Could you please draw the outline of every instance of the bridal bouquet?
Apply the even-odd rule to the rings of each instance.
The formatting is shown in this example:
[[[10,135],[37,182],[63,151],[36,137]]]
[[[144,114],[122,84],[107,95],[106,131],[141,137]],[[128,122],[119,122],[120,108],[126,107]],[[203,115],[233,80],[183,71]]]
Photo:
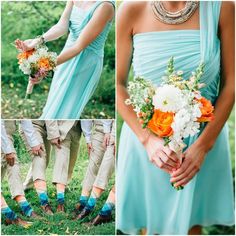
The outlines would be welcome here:
[[[187,80],[183,80],[183,71],[175,71],[174,66],[174,60],[172,56],[168,63],[166,74],[163,78],[163,83],[159,86],[155,86],[149,81],[139,77],[128,83],[128,92],[130,97],[126,101],[126,105],[132,105],[143,128],[147,128],[159,137],[164,139],[166,145],[177,154],[180,155],[186,146],[184,139],[197,134],[200,130],[200,124],[204,122],[208,122],[214,119],[213,113],[214,108],[209,100],[208,100],[202,96],[200,90],[205,84],[200,83],[200,79],[203,74],[203,64],[200,64],[196,71],[192,73],[191,77]]]
[[[53,52],[49,52],[47,47],[45,45],[41,45],[35,49],[34,49],[28,51],[20,52],[17,57],[18,61],[19,67],[22,72],[30,77],[27,88],[26,93],[26,98],[27,98],[32,94],[33,88],[35,83],[39,83],[45,78],[51,76],[56,67],[57,54]],[[34,83],[30,80],[33,79]]]

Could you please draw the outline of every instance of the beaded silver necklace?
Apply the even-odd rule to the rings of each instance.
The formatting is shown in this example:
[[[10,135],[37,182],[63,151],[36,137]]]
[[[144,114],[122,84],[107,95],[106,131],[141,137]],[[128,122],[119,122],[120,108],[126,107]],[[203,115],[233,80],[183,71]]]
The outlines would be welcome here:
[[[162,1],[152,1],[151,5],[154,14],[157,19],[166,24],[177,25],[175,24],[180,24],[186,21],[191,17],[198,7],[199,6],[199,2],[197,1],[187,1],[184,8],[178,11],[174,12],[170,12],[165,9]]]

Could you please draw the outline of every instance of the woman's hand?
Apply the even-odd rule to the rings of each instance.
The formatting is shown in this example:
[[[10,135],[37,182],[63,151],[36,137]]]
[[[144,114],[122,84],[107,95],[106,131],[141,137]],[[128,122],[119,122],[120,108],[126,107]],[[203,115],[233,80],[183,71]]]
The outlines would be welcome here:
[[[180,167],[180,160],[177,155],[176,153],[171,150],[170,150],[168,146],[164,146],[164,140],[159,138],[152,134],[150,134],[147,139],[144,143],[144,145],[148,154],[150,161],[163,170],[170,174],[174,171]]]
[[[200,145],[198,142],[194,142],[183,154],[184,159],[182,164],[180,168],[172,173],[170,181],[175,184],[174,185],[175,187],[182,186],[186,185],[197,173],[200,169],[207,153],[206,149],[204,145]]]
[[[23,51],[28,51],[36,47],[40,42],[40,38],[36,38],[34,39],[30,39],[23,41],[18,39],[16,40],[15,41],[16,48]]]

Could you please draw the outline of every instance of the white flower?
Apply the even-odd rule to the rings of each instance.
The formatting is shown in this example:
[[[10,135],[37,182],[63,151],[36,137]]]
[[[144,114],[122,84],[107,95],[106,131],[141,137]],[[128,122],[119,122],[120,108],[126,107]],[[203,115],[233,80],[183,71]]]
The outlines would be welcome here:
[[[183,71],[182,70],[178,70],[180,71],[177,71],[177,75],[183,75]]]
[[[153,104],[155,108],[155,109],[159,109],[164,112],[176,112],[183,107],[185,103],[180,89],[172,85],[163,85],[162,87],[158,87],[155,92],[155,94],[153,97]]]

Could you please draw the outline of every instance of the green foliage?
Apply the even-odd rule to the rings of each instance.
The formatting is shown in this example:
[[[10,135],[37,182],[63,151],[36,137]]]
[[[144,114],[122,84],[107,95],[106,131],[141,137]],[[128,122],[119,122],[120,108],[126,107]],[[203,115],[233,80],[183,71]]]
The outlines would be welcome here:
[[[111,235],[115,233],[115,224],[114,222],[94,227],[88,227],[76,220],[71,219],[72,215],[71,213],[74,209],[75,205],[79,198],[81,191],[81,185],[88,163],[87,147],[84,138],[81,138],[79,154],[75,166],[72,179],[66,190],[65,199],[66,214],[55,213],[53,216],[46,216],[41,220],[35,220],[33,224],[30,228],[26,229],[14,225],[6,226],[2,223],[1,228],[1,233],[5,235],[48,235],[52,234],[65,235],[77,235],[81,234],[88,235]],[[23,142],[18,133],[14,138],[17,152],[21,166],[21,177],[25,178],[31,162]],[[52,158],[47,169],[46,175],[49,199],[52,206],[55,212],[57,206],[56,199],[56,191],[55,187],[52,183],[52,172],[54,160],[54,153],[52,153]],[[6,179],[2,180],[2,191],[5,198],[10,207],[21,217],[26,220],[29,220],[22,216],[18,205],[11,198]],[[113,176],[106,191],[102,195],[98,202],[94,211],[86,220],[91,220],[99,211],[101,209],[107,198],[110,190],[114,184],[114,176]],[[31,204],[36,213],[42,215],[38,198],[35,190],[30,190],[26,192],[26,197]],[[113,213],[113,219],[115,219],[115,215]]]
[[[65,1],[27,1],[15,2],[7,1],[2,3],[2,60],[1,64],[2,70],[2,118],[38,118],[41,114],[46,101],[51,81],[51,79],[46,79],[40,84],[35,86],[32,96],[32,100],[26,101],[24,99],[28,78],[19,70],[16,57],[18,52],[13,45],[14,41],[18,38],[23,40],[36,37],[46,31],[59,20],[61,14],[65,6]],[[115,74],[114,70],[115,66],[115,27],[114,23],[108,37],[105,47],[104,68],[98,87],[89,102],[86,106],[81,118],[115,118],[114,108],[115,94]],[[67,34],[58,40],[47,43],[49,50],[59,53],[63,49],[67,36]]]

